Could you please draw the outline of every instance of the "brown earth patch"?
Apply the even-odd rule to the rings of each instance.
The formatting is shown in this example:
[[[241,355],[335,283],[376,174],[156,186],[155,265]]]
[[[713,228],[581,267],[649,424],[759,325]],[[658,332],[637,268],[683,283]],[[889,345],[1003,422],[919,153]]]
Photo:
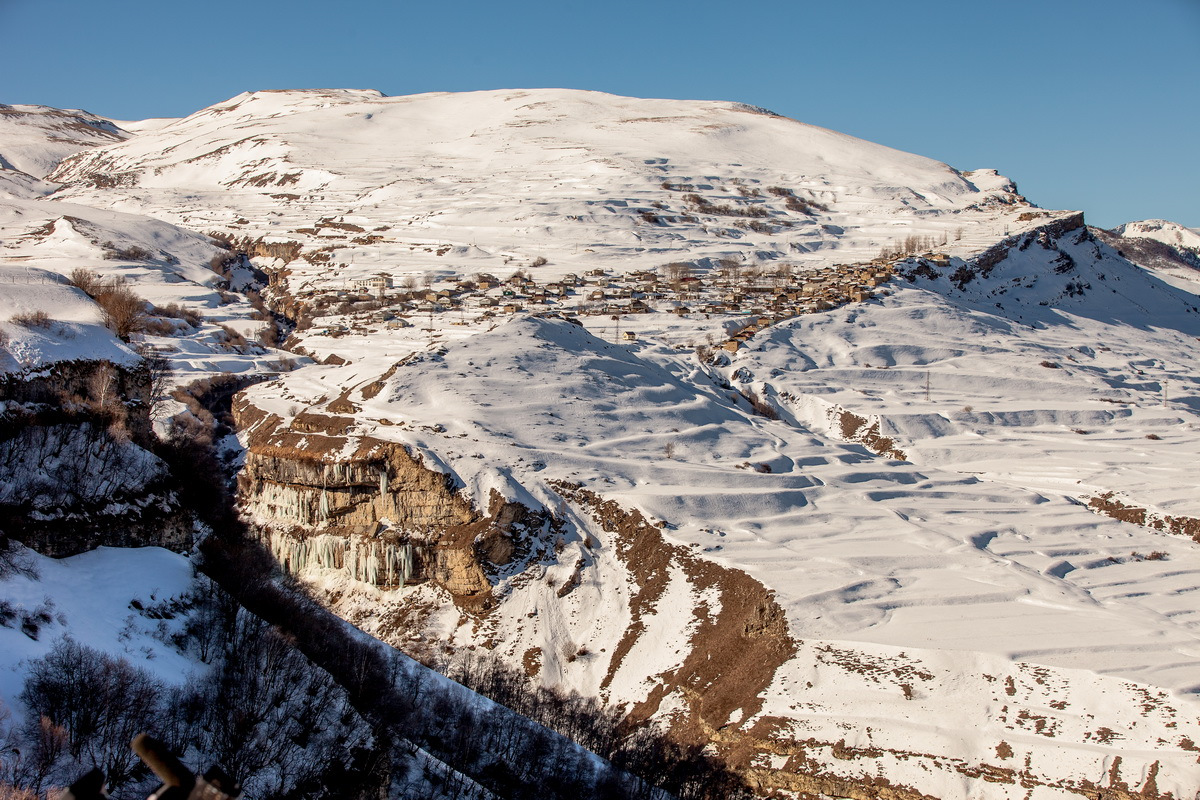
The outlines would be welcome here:
[[[1188,537],[1200,543],[1200,518],[1168,515],[1154,512],[1145,507],[1133,505],[1117,498],[1114,492],[1108,492],[1088,498],[1088,506],[1095,512],[1123,521],[1128,522],[1157,531]]]
[[[906,454],[895,446],[895,441],[891,438],[881,435],[879,420],[871,422],[866,418],[843,409],[837,412],[837,421],[840,427],[842,437],[846,440],[862,444],[872,451],[885,457],[903,461],[907,459]]]
[[[398,363],[393,365],[377,379],[363,387],[360,393],[364,399],[372,399],[380,393],[386,384],[386,381],[392,377],[401,365]]]
[[[676,735],[684,742],[703,744],[711,740],[707,731],[723,727],[740,708],[742,719],[749,719],[763,707],[760,695],[773,679],[776,669],[794,655],[797,646],[788,633],[786,619],[772,592],[748,575],[698,558],[682,547],[665,541],[658,527],[649,523],[639,511],[626,509],[576,485],[560,482],[554,486],[564,497],[589,512],[604,529],[617,535],[616,552],[631,570],[638,587],[630,601],[633,621],[615,650],[602,686],[609,686],[623,659],[645,628],[640,617],[651,612],[665,590],[671,568],[682,568],[693,588],[700,592],[716,589],[720,601],[717,612],[704,603],[696,609],[697,628],[691,640],[693,646],[680,667],[659,676],[661,681],[647,699],[630,710],[629,720],[642,723],[654,715],[665,697],[678,689],[686,698],[690,711],[685,718],[675,720]]]

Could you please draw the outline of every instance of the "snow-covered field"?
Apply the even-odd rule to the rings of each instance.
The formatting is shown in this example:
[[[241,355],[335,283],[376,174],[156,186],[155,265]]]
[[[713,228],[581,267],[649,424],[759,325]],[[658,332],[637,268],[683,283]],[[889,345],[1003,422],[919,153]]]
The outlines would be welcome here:
[[[519,573],[500,575],[488,618],[470,619],[427,584],[384,593],[316,570],[309,577],[339,595],[339,612],[385,637],[404,608],[433,607],[422,629],[396,635],[492,649],[547,682],[631,706],[651,701],[665,720],[687,703],[687,688],[673,684],[721,601],[681,556],[671,561],[655,603],[634,613],[641,575],[622,554],[623,540],[560,488],[567,481],[663,524],[663,537],[691,558],[749,575],[774,595],[796,646],[756,698],[717,722],[716,739],[770,729],[778,748],[755,765],[782,774],[798,763],[843,778],[882,778],[942,798],[1049,798],[1123,783],[1150,796],[1192,797],[1200,780],[1194,749],[1200,738],[1199,546],[1188,538],[1112,520],[1087,507],[1105,493],[1164,517],[1200,518],[1194,468],[1200,445],[1200,316],[1194,283],[1148,274],[1078,228],[1048,235],[1039,227],[1067,217],[1030,206],[1008,180],[986,169],[972,173],[736,104],[641,100],[560,89],[387,97],[366,91],[318,91],[245,94],[180,120],[121,125],[131,138],[77,154],[48,175],[51,197],[26,179],[1,202],[1,320],[18,363],[45,364],[69,339],[100,353],[125,350],[104,332],[90,300],[54,279],[80,264],[129,277],[152,303],[180,302],[252,335],[249,306],[219,303],[205,232],[235,240],[276,276],[275,296],[304,304],[378,273],[439,288],[482,271],[503,278],[522,267],[540,284],[601,268],[615,275],[685,260],[706,277],[733,261],[745,269],[792,264],[797,272],[870,259],[909,240],[949,258],[895,264],[921,276],[894,279],[873,299],[772,324],[735,353],[694,349],[722,342],[747,322],[742,314],[581,315],[581,324],[522,313],[485,316],[481,306],[409,316],[403,329],[326,309],[295,340],[318,358],[335,355],[349,364],[305,366],[246,392],[251,403],[288,421],[304,410],[353,417],[352,435],[404,443],[485,509],[492,491],[566,520],[561,538]],[[219,353],[200,330],[171,340],[173,364],[189,374],[266,369],[278,353]],[[906,459],[885,458],[856,441],[844,411],[862,417]],[[61,327],[55,336],[8,323],[10,314],[52,306]],[[120,239],[163,255],[137,263],[103,258],[103,241]],[[1013,245],[986,273],[963,279],[972,257],[1010,236]],[[751,408],[750,393],[775,410],[775,420]]]

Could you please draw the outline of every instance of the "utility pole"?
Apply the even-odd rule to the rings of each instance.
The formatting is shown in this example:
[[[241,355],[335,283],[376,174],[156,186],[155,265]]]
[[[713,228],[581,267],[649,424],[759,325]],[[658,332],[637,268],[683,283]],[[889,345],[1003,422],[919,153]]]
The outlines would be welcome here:
[[[925,396],[926,402],[930,402],[930,373],[927,369],[925,377]]]

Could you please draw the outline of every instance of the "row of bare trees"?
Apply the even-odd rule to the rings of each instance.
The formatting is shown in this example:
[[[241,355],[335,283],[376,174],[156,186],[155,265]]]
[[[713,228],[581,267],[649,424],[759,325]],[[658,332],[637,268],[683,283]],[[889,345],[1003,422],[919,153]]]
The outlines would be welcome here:
[[[68,638],[60,639],[45,656],[30,663],[22,695],[26,721],[0,732],[5,741],[0,757],[0,784],[36,794],[69,783],[92,766],[102,769],[118,796],[145,797],[152,779],[128,744],[138,732],[150,731],[197,767],[218,763],[244,786],[249,796],[264,798],[342,796],[342,791],[367,782],[358,751],[372,742],[369,729],[349,704],[344,691],[324,672],[307,660],[284,635],[236,604],[225,594],[206,584],[196,612],[175,643],[189,653],[207,655],[208,668],[181,687],[168,688],[144,669]]]

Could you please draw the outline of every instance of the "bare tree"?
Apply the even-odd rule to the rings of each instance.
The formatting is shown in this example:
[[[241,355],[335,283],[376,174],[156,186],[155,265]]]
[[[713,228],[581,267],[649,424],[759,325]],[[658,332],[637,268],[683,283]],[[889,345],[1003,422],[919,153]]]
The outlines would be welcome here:
[[[31,662],[21,699],[30,710],[27,738],[48,748],[61,736],[53,729],[59,725],[65,732],[65,753],[78,765],[96,766],[104,771],[110,785],[118,786],[137,776],[140,762],[128,745],[134,735],[152,725],[163,709],[163,686],[149,674],[122,659],[115,658],[63,637],[44,658]]]

